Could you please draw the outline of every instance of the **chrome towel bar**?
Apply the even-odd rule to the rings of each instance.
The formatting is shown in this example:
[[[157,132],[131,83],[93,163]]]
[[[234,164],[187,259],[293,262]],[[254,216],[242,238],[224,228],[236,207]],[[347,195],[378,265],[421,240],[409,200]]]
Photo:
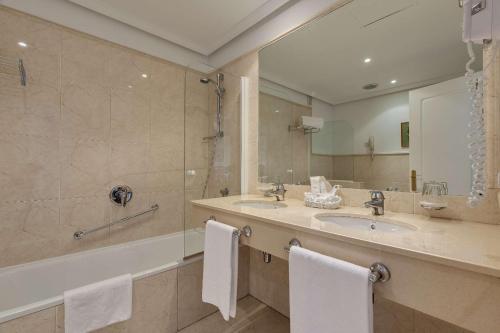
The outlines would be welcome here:
[[[141,216],[150,212],[153,212],[159,209],[159,205],[157,204],[153,204],[150,209],[141,212],[112,222],[92,229],[86,230],[82,230],[78,231],[73,234],[73,238],[76,240],[80,240],[89,234],[98,231],[112,226],[118,224],[126,222],[131,219]]]
[[[233,233],[234,236],[241,237],[242,235],[246,237],[246,238],[250,238],[251,237],[253,232],[250,226],[247,225],[242,228],[243,229],[235,230]],[[217,221],[215,216],[212,215],[206,220],[202,222],[205,224],[210,220]]]
[[[379,282],[384,283],[390,280],[391,274],[388,268],[384,264],[380,263],[375,263],[370,266],[370,273],[368,277],[370,282],[375,283]],[[285,246],[284,249],[286,252],[290,252],[291,247],[294,246],[302,247],[301,243],[298,239],[294,238],[289,242],[288,246]]]

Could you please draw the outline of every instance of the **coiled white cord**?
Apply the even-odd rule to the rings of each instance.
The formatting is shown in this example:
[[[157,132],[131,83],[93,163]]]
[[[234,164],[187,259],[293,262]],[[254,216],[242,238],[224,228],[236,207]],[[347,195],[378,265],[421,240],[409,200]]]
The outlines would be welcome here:
[[[470,141],[468,146],[469,150],[469,157],[471,161],[472,175],[472,179],[471,190],[468,197],[468,205],[475,208],[486,197],[486,134],[484,118],[484,108],[483,104],[484,88],[487,83],[487,71],[493,60],[484,67],[482,73],[477,73],[470,67],[476,60],[472,45],[472,42],[467,42],[467,48],[470,58],[466,66],[466,72],[465,76],[467,86],[471,95],[472,106],[468,137]],[[495,59],[497,48],[493,43],[494,50],[492,59]]]

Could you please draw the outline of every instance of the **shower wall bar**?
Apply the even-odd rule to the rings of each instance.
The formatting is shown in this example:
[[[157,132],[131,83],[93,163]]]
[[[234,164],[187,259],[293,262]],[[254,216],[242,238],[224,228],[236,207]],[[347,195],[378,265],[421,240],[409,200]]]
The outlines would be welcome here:
[[[150,209],[121,219],[92,229],[78,231],[73,234],[73,238],[76,240],[79,240],[83,238],[87,235],[94,232],[110,227],[114,225],[127,222],[129,220],[151,212],[153,212],[159,209],[159,205],[157,204],[153,204]]]

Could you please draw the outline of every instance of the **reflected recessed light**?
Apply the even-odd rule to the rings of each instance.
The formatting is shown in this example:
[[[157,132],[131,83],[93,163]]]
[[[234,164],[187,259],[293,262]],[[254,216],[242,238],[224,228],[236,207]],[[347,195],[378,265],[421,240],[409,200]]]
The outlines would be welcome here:
[[[392,79],[390,83],[392,84],[396,84],[397,82],[398,81],[394,79],[393,81]]]
[[[144,73],[145,74],[142,74],[143,79],[144,78],[148,78],[148,75]]]
[[[128,88],[132,89],[134,87],[132,85],[128,85]]]
[[[273,112],[278,113],[281,111],[277,109]]]
[[[20,47],[26,48],[28,45],[26,42],[21,41],[17,43]]]
[[[370,58],[365,58],[364,61],[364,63],[369,63],[373,60]]]

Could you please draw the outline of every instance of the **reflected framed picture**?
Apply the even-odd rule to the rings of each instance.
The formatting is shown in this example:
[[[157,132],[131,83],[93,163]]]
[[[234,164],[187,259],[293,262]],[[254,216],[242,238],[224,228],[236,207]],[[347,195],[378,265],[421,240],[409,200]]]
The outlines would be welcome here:
[[[409,122],[402,122],[401,125],[401,147],[404,148],[409,148]]]

